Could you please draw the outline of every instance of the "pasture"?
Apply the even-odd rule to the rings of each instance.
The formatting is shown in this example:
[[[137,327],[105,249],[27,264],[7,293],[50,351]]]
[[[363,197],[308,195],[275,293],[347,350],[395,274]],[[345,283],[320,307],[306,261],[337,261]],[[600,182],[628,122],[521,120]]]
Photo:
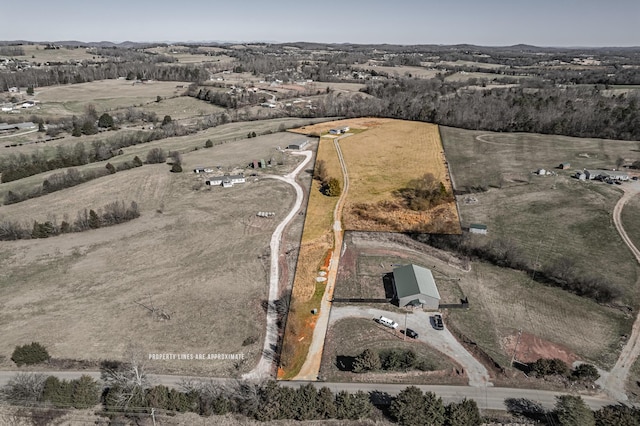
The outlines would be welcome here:
[[[616,231],[611,219],[613,207],[622,194],[616,186],[594,181],[580,181],[570,176],[583,168],[613,169],[617,158],[628,156],[638,142],[595,140],[533,134],[518,134],[484,133],[442,127],[443,141],[455,186],[459,190],[481,186],[489,191],[457,196],[463,227],[473,223],[487,224],[489,231],[485,241],[510,241],[519,248],[525,261],[539,269],[552,266],[561,258],[569,259],[574,269],[588,275],[605,277],[613,287],[621,291],[618,303],[635,307],[639,303],[635,285],[640,270]],[[551,170],[557,175],[539,176],[531,173],[539,168]],[[571,168],[567,170],[553,170],[563,161],[571,161]]]
[[[3,217],[15,220],[60,220],[66,216],[73,218],[78,209],[99,207],[113,200],[137,201],[142,217],[122,225],[45,239],[0,243],[0,256],[2,299],[0,346],[5,349],[1,368],[12,368],[9,354],[15,345],[38,341],[46,346],[53,357],[91,360],[122,359],[126,346],[133,343],[144,353],[207,354],[243,354],[245,361],[196,360],[148,361],[151,372],[236,376],[252,368],[261,353],[265,314],[261,306],[267,295],[269,240],[277,224],[288,213],[294,197],[293,188],[279,181],[258,176],[232,188],[204,187],[202,176],[187,171],[197,165],[220,165],[224,168],[246,164],[256,156],[267,156],[280,141],[282,134],[234,141],[208,149],[184,153],[185,174],[172,174],[164,164],[149,165],[112,175],[36,199],[0,208]],[[169,320],[156,317],[143,305],[157,308],[170,315]],[[287,157],[283,170],[293,168],[300,159]],[[276,217],[258,218],[257,211],[274,211]]]
[[[46,45],[33,44],[29,44],[20,46],[24,51],[24,55],[20,56],[15,56],[14,58],[26,61],[38,63],[53,62],[65,62],[70,61],[72,62],[88,60],[100,62],[104,60],[103,59],[92,54],[91,51],[81,47],[61,47],[58,49],[45,49]]]
[[[34,99],[40,102],[38,113],[45,115],[78,115],[83,113],[89,104],[93,104],[99,113],[134,106],[142,106],[155,101],[158,96],[169,98],[182,95],[189,83],[171,81],[167,82],[161,81],[151,81],[140,83],[123,79],[113,79],[111,80],[100,80],[87,83],[60,86],[42,87],[37,89],[34,95]]]

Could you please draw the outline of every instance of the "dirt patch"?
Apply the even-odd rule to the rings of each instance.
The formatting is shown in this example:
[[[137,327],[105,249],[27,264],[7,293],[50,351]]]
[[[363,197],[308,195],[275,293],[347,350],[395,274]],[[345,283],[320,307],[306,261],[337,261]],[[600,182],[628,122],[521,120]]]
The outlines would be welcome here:
[[[512,355],[517,348],[516,357],[518,361],[526,363],[533,362],[541,358],[554,358],[561,359],[569,365],[580,358],[577,355],[564,346],[547,341],[537,336],[523,332],[519,340],[517,334],[509,335],[502,339],[502,346],[506,352]]]

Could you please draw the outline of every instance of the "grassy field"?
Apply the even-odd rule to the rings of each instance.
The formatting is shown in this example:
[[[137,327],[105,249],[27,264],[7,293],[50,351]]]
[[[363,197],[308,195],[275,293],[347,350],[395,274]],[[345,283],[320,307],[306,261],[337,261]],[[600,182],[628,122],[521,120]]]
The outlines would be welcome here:
[[[151,102],[144,105],[141,109],[147,113],[155,112],[160,122],[165,115],[170,115],[173,120],[180,120],[213,114],[217,114],[225,110],[221,107],[187,96],[179,96],[172,98],[164,99],[160,102]],[[111,114],[119,112],[121,110],[114,110]]]
[[[548,287],[531,281],[530,277],[523,273],[478,262],[474,262],[470,273],[461,275],[458,283],[464,293],[469,298],[470,310],[450,310],[447,317],[462,333],[473,340],[486,352],[504,366],[508,366],[512,354],[504,349],[505,339],[516,334],[519,329],[553,343],[566,346],[582,359],[592,362],[601,367],[608,368],[615,364],[622,335],[629,333],[633,319],[621,312],[595,303],[587,299],[572,295],[558,288]]]
[[[403,206],[400,199],[393,193],[407,186],[410,181],[431,172],[437,182],[441,182],[450,194],[452,189],[437,126],[425,123],[394,120],[371,128],[365,132],[341,139],[340,144],[349,174],[350,186],[343,214],[344,229],[353,230],[378,231],[393,231],[398,232],[416,230],[427,232],[460,233],[456,206],[454,202],[449,202],[427,211],[413,211]],[[395,203],[393,210],[386,203]]]
[[[402,77],[410,74],[413,78],[429,79],[434,78],[440,72],[436,70],[413,66],[398,66],[394,67],[386,66],[358,65],[354,65],[354,68],[366,70],[374,70],[379,73],[386,73],[391,76],[397,76]]]
[[[626,232],[633,242],[636,247],[640,247],[640,197],[635,197],[630,199],[624,207],[621,213],[622,224]]]
[[[569,176],[575,169],[590,168],[610,168],[618,157],[626,157],[638,142],[605,141],[530,134],[493,134],[481,136],[482,142],[475,138],[481,133],[454,129],[442,128],[443,140],[456,188],[493,185],[488,191],[458,197],[462,222],[466,227],[471,223],[482,223],[488,225],[489,233],[484,239],[488,241],[499,239],[512,241],[522,250],[526,261],[541,268],[551,265],[561,256],[571,258],[576,268],[584,273],[604,276],[623,293],[619,303],[637,307],[638,299],[635,284],[640,270],[616,231],[611,218],[613,207],[622,194],[616,186],[594,181],[581,182]],[[571,161],[573,167],[568,170],[557,170],[557,176],[537,176],[530,172],[539,168],[552,169],[562,161]]]
[[[198,149],[201,154],[212,151],[202,149],[207,139],[211,139],[214,144],[221,144],[223,148],[229,154],[222,157],[212,157],[209,164],[193,164],[193,166],[220,166],[226,170],[232,169],[237,167],[244,168],[254,159],[268,159],[272,157],[277,161],[282,155],[275,148],[285,146],[300,139],[298,135],[278,131],[281,125],[290,126],[297,126],[318,121],[320,119],[306,119],[285,118],[279,119],[256,121],[245,123],[232,123],[208,129],[199,133],[180,137],[168,138],[144,144],[123,148],[124,154],[105,161],[76,167],[80,171],[104,168],[107,162],[111,162],[115,166],[126,161],[131,161],[136,155],[144,161],[149,150],[153,148],[160,148],[166,151],[170,150],[185,153]],[[9,190],[23,192],[41,186],[46,177],[59,171],[53,172],[47,172],[0,185],[0,200],[4,197]],[[60,144],[72,147],[79,141],[85,142],[86,150],[90,149],[90,141],[97,139],[106,139],[115,133],[109,132],[102,134],[78,138],[68,137],[45,144],[51,155],[55,152],[52,148]],[[42,143],[9,149],[3,149],[0,153],[5,155],[21,152],[29,155],[32,150],[44,149]],[[230,141],[246,140],[248,147],[257,147],[248,149],[241,154],[235,151],[234,145],[227,145]],[[265,134],[265,139],[259,138],[246,139],[246,134],[252,130],[259,134]],[[262,150],[263,141],[270,148]]]
[[[145,83],[136,83],[122,79],[102,80],[86,83],[38,88],[33,99],[40,101],[38,114],[49,115],[70,115],[83,113],[87,105],[93,104],[98,112],[110,111],[116,109],[143,105],[155,101],[158,95],[164,98],[181,95],[189,83],[177,82],[150,81]]]
[[[1,347],[5,348],[2,368],[13,368],[8,356],[15,345],[38,341],[46,345],[53,357],[94,360],[122,358],[126,346],[133,342],[145,353],[243,353],[246,360],[238,364],[231,361],[150,361],[151,371],[203,374],[236,375],[249,370],[260,355],[265,313],[260,306],[267,294],[268,247],[271,234],[290,207],[294,194],[291,187],[278,181],[258,178],[229,189],[202,187],[203,177],[191,173],[171,174],[166,165],[146,165],[140,168],[122,172],[40,198],[0,208],[3,217],[25,219],[62,218],[66,213],[73,216],[79,208],[97,208],[113,200],[138,201],[142,216],[124,225],[46,239],[0,243],[0,266],[3,271],[0,281],[3,296],[0,306]],[[185,154],[183,159],[186,169],[203,164],[245,164],[255,155],[266,155],[278,142],[277,134],[265,138],[245,139]],[[159,320],[137,302],[161,308],[171,316],[171,320]],[[275,211],[277,216],[269,219],[255,217],[257,211]],[[298,160],[291,158],[283,168],[292,169]],[[247,344],[247,337],[255,341]]]
[[[408,339],[404,341],[376,324],[370,320],[358,318],[353,318],[339,321],[329,328],[321,365],[320,374],[323,380],[339,382],[370,382],[374,381],[392,383],[433,383],[464,384],[466,379],[455,375],[455,370],[460,368],[454,361],[445,357],[438,351],[430,347],[426,344]],[[337,366],[337,356],[355,357],[367,349],[379,350],[391,348],[413,350],[420,357],[427,359],[433,365],[433,371],[427,372],[414,371],[406,372],[382,372],[359,374],[340,370]]]
[[[21,56],[15,56],[14,58],[25,61],[40,63],[49,62],[56,62],[77,61],[90,60],[100,62],[104,60],[99,57],[94,56],[84,48],[68,48],[62,47],[59,49],[45,49],[45,45],[33,44],[35,45],[24,45],[20,46],[24,51],[25,54]]]

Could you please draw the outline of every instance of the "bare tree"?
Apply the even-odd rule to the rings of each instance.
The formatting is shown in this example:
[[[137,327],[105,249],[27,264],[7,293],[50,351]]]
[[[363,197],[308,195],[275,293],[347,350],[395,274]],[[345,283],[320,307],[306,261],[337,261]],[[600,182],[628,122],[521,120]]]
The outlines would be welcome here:
[[[19,373],[11,379],[2,390],[0,394],[3,400],[16,405],[34,406],[41,402],[44,388],[45,378],[44,374],[32,373]]]
[[[131,406],[140,406],[144,397],[145,391],[150,385],[145,369],[145,357],[140,347],[129,345],[125,353],[125,358],[128,361],[124,363],[116,362],[104,362],[101,366],[101,379],[113,390],[109,394],[111,404],[119,408],[125,409]]]

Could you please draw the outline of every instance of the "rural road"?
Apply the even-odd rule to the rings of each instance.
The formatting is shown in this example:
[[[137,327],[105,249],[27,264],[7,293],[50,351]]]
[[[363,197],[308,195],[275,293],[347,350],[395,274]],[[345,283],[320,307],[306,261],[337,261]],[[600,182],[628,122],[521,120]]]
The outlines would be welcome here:
[[[0,136],[0,138],[6,138],[22,136],[24,135],[33,133],[38,132],[38,129],[33,129],[35,130],[30,130],[25,132],[13,134],[8,135]]]
[[[317,380],[320,368],[326,333],[328,328],[329,318],[337,274],[342,249],[343,239],[343,230],[341,224],[342,209],[349,189],[349,179],[346,166],[339,143],[339,140],[352,134],[345,134],[344,136],[338,137],[333,140],[341,167],[343,176],[343,189],[333,213],[334,222],[333,226],[334,238],[334,245],[329,265],[329,270],[327,274],[327,281],[318,316],[314,329],[310,346],[304,363],[296,377],[292,380],[304,380],[313,381]]]
[[[266,322],[266,330],[264,344],[261,357],[255,368],[242,377],[246,379],[260,379],[274,376],[274,362],[278,339],[277,313],[275,303],[279,298],[279,276],[280,244],[281,238],[285,228],[295,216],[302,205],[304,198],[304,193],[302,187],[297,183],[296,178],[299,172],[308,164],[312,157],[312,151],[304,151],[300,152],[292,152],[293,155],[302,155],[306,158],[298,165],[294,171],[284,176],[270,175],[264,177],[276,179],[286,182],[293,186],[296,192],[296,199],[294,205],[289,213],[277,227],[272,235],[270,243],[270,264],[269,285],[268,304]]]
[[[627,397],[625,388],[630,369],[640,354],[640,313],[634,322],[631,335],[622,350],[615,365],[609,373],[602,376],[596,383],[607,392],[609,396],[619,401],[626,401]],[[640,192],[640,181],[631,181],[622,185],[624,192],[623,196],[619,199],[614,208],[613,213],[613,221],[618,232],[625,243],[629,248],[636,259],[640,264],[640,250],[636,247],[628,236],[622,224],[621,217],[621,213],[627,201]]]
[[[476,400],[480,409],[505,410],[504,400],[511,398],[525,398],[539,403],[546,408],[551,409],[555,406],[556,397],[564,393],[549,391],[511,388],[432,385],[414,385],[422,390],[433,392],[443,399],[444,403],[459,402],[464,398]],[[327,387],[335,393],[342,390],[353,392],[360,390],[367,392],[384,392],[395,396],[409,385],[402,384],[310,382],[317,387]],[[235,379],[161,375],[149,375],[148,378],[151,385],[164,385],[168,387],[180,389],[184,383],[211,382],[220,384],[235,383]],[[91,371],[77,372],[42,371],[38,372],[47,376],[53,375],[61,379],[69,380],[76,379],[84,375],[88,375],[100,381],[100,373]],[[615,404],[617,402],[603,397],[581,395],[586,404],[592,409],[596,410],[607,405]],[[0,376],[0,387],[4,387],[12,377],[16,375],[19,371],[1,371]],[[306,385],[309,381],[280,381],[279,385],[295,388]]]
[[[419,334],[418,340],[427,344],[454,360],[463,368],[469,379],[469,386],[478,387],[493,386],[486,368],[470,354],[450,332],[446,327],[442,330],[436,330],[432,327],[430,314],[423,311],[417,310],[406,315],[406,325]],[[383,315],[398,323],[404,330],[405,315],[384,310],[354,306],[332,307],[329,323],[333,324],[339,320],[356,317],[370,319],[378,318]],[[396,332],[381,325],[379,325],[402,340],[403,336],[400,332],[400,327]]]

